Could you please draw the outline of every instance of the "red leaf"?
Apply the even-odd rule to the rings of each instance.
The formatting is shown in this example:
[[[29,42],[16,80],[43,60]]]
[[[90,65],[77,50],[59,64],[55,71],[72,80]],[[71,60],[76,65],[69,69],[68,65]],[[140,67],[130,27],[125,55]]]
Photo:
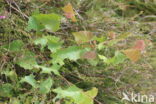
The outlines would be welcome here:
[[[83,56],[83,58],[88,59],[96,59],[97,55],[98,54],[94,51],[88,51],[90,52],[86,52]]]
[[[139,50],[142,51],[144,50],[146,46],[144,40],[137,40],[135,45],[134,48]]]

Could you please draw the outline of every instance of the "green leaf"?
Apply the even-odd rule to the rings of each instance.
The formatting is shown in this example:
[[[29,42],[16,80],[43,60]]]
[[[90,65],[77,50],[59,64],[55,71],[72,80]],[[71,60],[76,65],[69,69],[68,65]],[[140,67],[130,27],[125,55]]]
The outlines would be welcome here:
[[[1,74],[3,74],[8,77],[10,78],[10,80],[14,82],[18,81],[18,77],[15,71],[16,70],[12,70],[6,69],[4,70],[2,70]]]
[[[102,59],[104,63],[108,64],[109,66],[111,64],[116,65],[124,62],[126,58],[126,56],[120,52],[118,51],[116,51],[115,54],[115,56],[111,58],[108,58],[102,55],[98,55],[100,59]]]
[[[9,104],[21,104],[19,99],[15,98],[11,98]]]
[[[106,57],[102,55],[98,55],[101,60],[103,60],[104,63],[109,64],[110,64],[109,59]]]
[[[57,37],[53,36],[48,36],[48,41],[47,46],[48,44],[48,49],[52,51],[50,52],[55,52],[59,49],[60,49],[63,43],[64,42],[60,41],[61,40]]]
[[[107,37],[106,36],[96,37],[96,35],[93,39],[93,40],[97,40],[96,41],[101,43],[102,42],[106,41],[107,39]]]
[[[35,44],[37,45],[41,45],[41,46],[42,51],[44,47],[45,48],[47,45],[48,47],[48,49],[52,52],[56,52],[56,50],[60,49],[62,45],[63,42],[61,41],[60,40],[58,37],[52,36],[44,36],[41,38],[39,38],[34,41]]]
[[[2,49],[6,49],[8,51],[12,52],[16,52],[21,51],[22,47],[23,49],[24,43],[20,40],[14,40],[14,41],[6,45],[0,47]]]
[[[37,88],[38,86],[36,80],[34,79],[34,75],[30,74],[32,75],[26,76],[23,78],[22,78],[20,82],[22,83],[25,82],[31,85],[32,87]]]
[[[110,47],[114,45],[123,40],[132,35],[131,33],[125,33],[121,34],[118,38],[117,36],[117,39],[115,39],[107,41],[107,47]],[[94,39],[100,42],[98,45],[98,49],[100,50],[106,47],[105,45],[104,47],[104,42],[97,40],[96,36]],[[105,41],[105,40],[104,39],[104,41]]]
[[[87,60],[89,64],[93,65],[91,66],[96,66],[98,64],[99,60],[97,59],[90,59],[92,60]]]
[[[106,48],[106,44],[105,46],[103,42],[101,44],[100,42],[97,46],[98,50],[102,50],[102,49]]]
[[[73,32],[72,34],[74,35],[75,39],[75,41],[79,44],[80,44],[91,41],[93,38],[93,34],[91,32],[87,31],[80,31],[78,32]]]
[[[45,29],[51,32],[53,32],[57,31],[60,27],[60,23],[61,17],[59,15],[52,13],[54,14],[38,14],[34,15],[29,18],[28,25],[27,29],[30,31],[31,30],[36,30],[37,32],[45,30]]]
[[[53,92],[57,93],[57,95],[54,100],[55,102],[55,99],[70,98],[74,100],[74,103],[79,104],[94,104],[93,98],[94,100],[94,98],[97,94],[98,90],[95,88],[92,89],[92,90],[85,92],[84,91],[80,89],[75,86],[71,86],[66,89],[65,90],[61,88],[54,89]]]
[[[25,53],[20,57],[18,59],[16,63],[20,66],[24,68],[25,69],[29,69],[30,70],[34,68],[34,66],[38,65],[37,64],[34,53],[33,53],[29,51],[25,51]]]
[[[116,50],[115,55],[112,60],[113,60],[112,63],[116,65],[124,62],[126,58],[126,56],[122,53],[118,51],[117,52]]]
[[[37,68],[41,68],[42,69],[41,73],[44,73],[51,74],[52,71],[55,75],[56,75],[60,76],[59,69],[60,69],[60,65],[54,64],[54,65],[50,67],[41,66],[39,65],[35,67]]]
[[[8,84],[4,84],[0,85],[0,97],[12,97],[13,95],[13,89],[12,85],[7,83]]]
[[[61,65],[65,64],[64,63],[64,61],[63,63],[64,59],[67,59],[75,61],[78,59],[80,59],[82,54],[83,53],[87,51],[86,49],[82,49],[81,47],[75,46],[73,46],[63,49],[58,50],[58,51],[50,56],[53,58],[52,63],[55,64],[59,63]]]
[[[48,39],[44,37],[47,37],[45,36],[40,38],[39,38],[34,41],[35,45],[41,45],[41,50],[43,50],[46,46],[48,42]]]
[[[44,31],[44,25],[41,24],[35,17],[36,16],[31,16],[33,17],[29,17],[28,25],[27,29],[28,31],[32,30],[36,30],[38,32],[42,31],[43,29]]]
[[[52,85],[53,83],[53,79],[52,81],[51,77],[50,77],[44,81],[40,83],[39,88],[39,92],[43,94],[49,93]]]

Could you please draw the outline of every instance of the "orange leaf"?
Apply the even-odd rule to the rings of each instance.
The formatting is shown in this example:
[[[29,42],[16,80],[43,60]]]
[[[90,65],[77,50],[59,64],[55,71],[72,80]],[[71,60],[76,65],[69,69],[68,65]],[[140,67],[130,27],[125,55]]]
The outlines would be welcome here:
[[[141,54],[140,50],[136,49],[126,49],[128,50],[124,50],[123,52],[130,60],[134,62],[138,61],[141,55]]]
[[[139,49],[137,50],[143,51],[145,48],[145,44],[144,40],[137,40],[135,45],[134,48],[135,49]]]
[[[75,15],[75,13],[71,4],[69,3],[63,8],[62,8],[66,17],[67,18],[71,19],[74,23],[75,22],[77,21]]]

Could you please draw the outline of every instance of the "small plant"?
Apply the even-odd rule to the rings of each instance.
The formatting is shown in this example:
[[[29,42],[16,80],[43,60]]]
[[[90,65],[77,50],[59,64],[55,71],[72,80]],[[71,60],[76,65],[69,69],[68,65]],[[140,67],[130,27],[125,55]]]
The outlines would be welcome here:
[[[133,37],[133,34],[129,33],[117,34],[113,32],[109,32],[108,34],[99,37],[89,30],[84,30],[72,32],[71,33],[74,39],[72,42],[73,45],[65,45],[65,42],[61,38],[57,36],[57,31],[61,30],[61,21],[63,16],[53,13],[51,14],[35,14],[30,17],[28,22],[27,31],[33,31],[34,34],[26,45],[23,40],[15,40],[8,44],[4,45],[0,47],[1,52],[4,53],[9,54],[10,59],[13,63],[8,64],[5,70],[0,71],[4,76],[8,78],[8,83],[2,84],[0,87],[0,97],[5,99],[9,98],[9,104],[31,104],[29,103],[38,104],[94,104],[94,102],[98,102],[95,98],[98,93],[98,88],[94,87],[86,90],[77,86],[69,81],[64,77],[64,71],[69,70],[65,72],[70,74],[70,70],[66,69],[65,65],[72,64],[72,62],[77,63],[79,61],[86,62],[91,65],[96,66],[101,63],[107,66],[116,66],[125,63],[125,61],[129,59],[133,62],[138,61],[145,48],[144,40],[138,40],[133,48],[127,49],[118,49],[114,48],[119,42],[123,42],[129,37]],[[74,11],[71,4],[69,4],[62,8],[67,19],[71,19],[71,22],[75,23],[79,21],[78,20]],[[114,50],[109,57],[102,51],[113,48]],[[13,71],[14,67],[20,68],[20,73],[18,70],[14,70]],[[7,57],[4,57],[4,60],[7,61]],[[55,35],[51,35],[55,33]]]

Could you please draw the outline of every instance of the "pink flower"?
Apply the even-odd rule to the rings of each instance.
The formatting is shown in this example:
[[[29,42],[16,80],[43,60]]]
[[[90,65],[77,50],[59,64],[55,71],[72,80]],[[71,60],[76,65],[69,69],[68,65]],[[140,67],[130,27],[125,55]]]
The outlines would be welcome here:
[[[7,17],[5,16],[0,16],[0,19],[5,19]]]

